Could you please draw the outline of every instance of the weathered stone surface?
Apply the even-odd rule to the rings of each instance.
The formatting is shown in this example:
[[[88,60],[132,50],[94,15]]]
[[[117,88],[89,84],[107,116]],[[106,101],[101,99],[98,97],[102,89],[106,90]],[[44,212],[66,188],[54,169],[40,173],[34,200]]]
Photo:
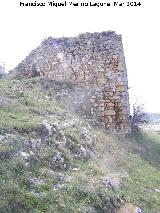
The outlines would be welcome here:
[[[138,207],[134,206],[130,204],[125,204],[125,205],[121,207],[118,211],[118,213],[142,213],[142,210]]]
[[[54,38],[50,37],[42,42],[40,46],[31,52],[13,71],[17,76],[26,77],[42,76],[57,80],[75,83],[80,90],[75,89],[74,92],[67,92],[65,99],[65,104],[70,108],[72,108],[70,103],[74,104],[74,108],[78,109],[81,108],[86,116],[93,118],[106,124],[104,126],[110,130],[115,130],[128,132],[129,128],[129,109],[128,86],[127,72],[126,67],[121,36],[111,31],[100,33],[92,33],[80,34],[79,36],[72,38]]]
[[[106,112],[105,110],[105,115],[115,115],[115,111],[113,110],[107,110]]]

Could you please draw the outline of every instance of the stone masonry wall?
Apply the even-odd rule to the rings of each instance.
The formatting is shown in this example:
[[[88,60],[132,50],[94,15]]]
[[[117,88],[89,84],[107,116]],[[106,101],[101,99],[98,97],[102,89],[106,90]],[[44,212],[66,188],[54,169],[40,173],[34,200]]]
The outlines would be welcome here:
[[[20,76],[34,77],[35,76],[43,76],[50,79],[74,82],[77,85],[74,93],[68,96],[73,104],[79,103],[87,116],[101,122],[101,123],[106,129],[111,130],[123,131],[128,132],[129,128],[129,123],[128,119],[129,115],[129,108],[128,85],[127,73],[121,36],[111,31],[98,33],[90,33],[80,34],[79,36],[71,38],[54,38],[50,37],[42,42],[40,46],[31,52],[14,70]]]

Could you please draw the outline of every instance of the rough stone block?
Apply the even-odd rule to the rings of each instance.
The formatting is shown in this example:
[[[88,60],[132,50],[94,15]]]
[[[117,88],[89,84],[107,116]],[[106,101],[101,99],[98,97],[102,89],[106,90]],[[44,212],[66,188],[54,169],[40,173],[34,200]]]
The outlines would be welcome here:
[[[115,115],[115,111],[113,110],[107,110],[103,113],[106,115]]]

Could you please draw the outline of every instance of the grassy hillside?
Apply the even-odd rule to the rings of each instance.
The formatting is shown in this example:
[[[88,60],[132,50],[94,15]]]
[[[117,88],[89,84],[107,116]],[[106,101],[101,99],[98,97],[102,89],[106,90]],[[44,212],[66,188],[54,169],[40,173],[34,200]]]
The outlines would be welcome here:
[[[71,88],[73,86],[67,83],[53,82],[38,78],[19,80],[6,79],[0,80],[0,182],[0,213],[73,213],[90,213],[125,212],[125,209],[133,209],[129,212],[136,212],[136,207],[140,207],[143,212],[151,212],[158,213],[160,210],[160,173],[159,169],[160,163],[160,139],[159,135],[140,135],[135,139],[128,138],[118,135],[109,135],[103,130],[93,127],[79,117],[68,112],[64,108],[56,99],[56,92],[67,87]]]

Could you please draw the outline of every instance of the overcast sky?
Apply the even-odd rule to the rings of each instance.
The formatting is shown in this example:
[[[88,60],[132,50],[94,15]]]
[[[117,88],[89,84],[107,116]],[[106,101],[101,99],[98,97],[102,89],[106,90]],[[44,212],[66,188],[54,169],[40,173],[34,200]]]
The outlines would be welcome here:
[[[145,110],[152,112],[160,112],[160,58],[160,0],[141,0],[142,6],[138,7],[104,7],[100,8],[96,7],[73,7],[57,8],[48,6],[43,8],[35,7],[19,7],[19,0],[0,0],[0,62],[5,62],[7,71],[12,69],[28,55],[28,53],[39,45],[43,39],[49,36],[57,37],[66,36],[74,36],[84,32],[98,32],[110,30],[116,31],[116,33],[122,35],[124,50],[128,73],[130,91],[130,103],[137,101],[145,104]],[[113,0],[91,0],[97,2],[113,2]],[[46,0],[37,0],[37,2],[49,2]],[[31,0],[23,0],[20,2],[31,2]],[[59,0],[58,0],[55,2],[64,2]],[[87,0],[81,0],[81,2],[85,2]],[[122,2],[127,2],[127,0],[122,0]]]

